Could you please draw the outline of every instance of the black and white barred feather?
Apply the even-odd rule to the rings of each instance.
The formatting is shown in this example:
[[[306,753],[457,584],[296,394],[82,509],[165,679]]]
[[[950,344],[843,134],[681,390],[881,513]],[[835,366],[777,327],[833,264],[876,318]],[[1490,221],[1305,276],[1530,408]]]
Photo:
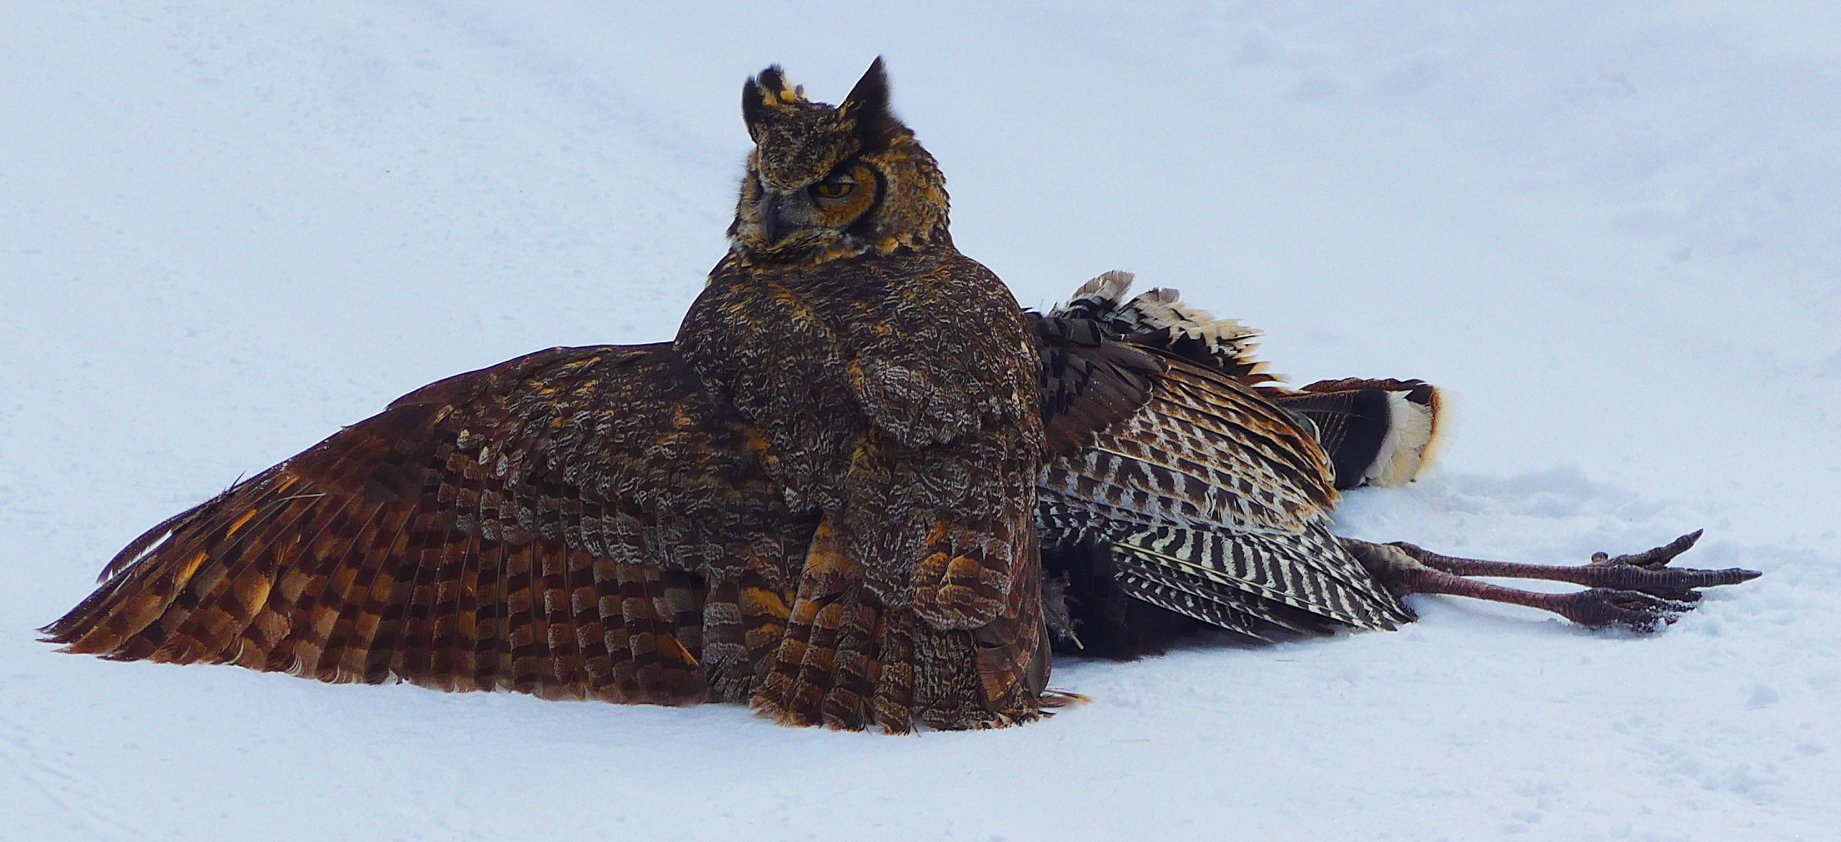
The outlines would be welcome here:
[[[1389,419],[1401,393],[1424,399],[1409,406],[1435,408],[1436,391],[1416,381],[1340,381],[1296,391],[1283,388],[1252,353],[1256,331],[1182,304],[1173,290],[1155,290],[1127,300],[1131,275],[1113,271],[1084,284],[1069,304],[1051,311],[1037,330],[1055,335],[1043,343],[1045,395],[1074,392],[1079,384],[1052,382],[1056,371],[1078,371],[1081,365],[1052,359],[1121,358],[1133,355],[1141,392],[1127,397],[1134,405],[1051,462],[1043,476],[1039,514],[1048,575],[1065,577],[1071,629],[1059,630],[1065,642],[1079,642],[1084,628],[1117,626],[1119,595],[1204,624],[1266,640],[1349,627],[1385,630],[1413,620],[1413,614],[1348,552],[1329,527],[1338,487],[1404,482],[1417,470],[1432,427],[1428,416],[1423,434]],[[1152,639],[1123,647],[1096,640],[1100,653],[1129,656],[1161,647]],[[1109,576],[1080,575],[1077,566],[1103,564]],[[1411,467],[1402,471],[1401,450],[1413,451]],[[1116,385],[1119,377],[1094,379]]]

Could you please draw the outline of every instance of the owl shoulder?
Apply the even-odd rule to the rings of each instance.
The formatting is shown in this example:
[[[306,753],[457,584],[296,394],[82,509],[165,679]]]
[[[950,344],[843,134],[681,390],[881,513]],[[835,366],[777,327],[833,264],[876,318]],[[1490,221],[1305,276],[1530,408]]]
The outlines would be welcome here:
[[[865,347],[859,348],[849,372],[853,391],[871,418],[905,444],[919,447],[953,441],[992,424],[1016,424],[1035,415],[1036,359],[1019,306],[1002,282],[988,269],[970,259],[956,255],[913,277],[913,283],[902,290],[888,321],[879,325]]]

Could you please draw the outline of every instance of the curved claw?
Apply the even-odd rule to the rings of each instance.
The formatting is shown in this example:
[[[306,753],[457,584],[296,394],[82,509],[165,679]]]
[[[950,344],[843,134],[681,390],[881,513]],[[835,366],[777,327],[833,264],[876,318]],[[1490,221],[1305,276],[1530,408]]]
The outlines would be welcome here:
[[[1761,572],[1742,568],[1706,569],[1668,567],[1674,559],[1693,546],[1703,534],[1703,530],[1695,530],[1663,545],[1638,553],[1613,556],[1600,552],[1593,555],[1589,566],[1604,569],[1603,575],[1594,577],[1596,584],[1616,589],[1635,591],[1670,600],[1682,602],[1695,602],[1700,599],[1699,588],[1738,584],[1760,576]]]
[[[1594,588],[1565,595],[1558,612],[1574,622],[1589,628],[1620,626],[1641,633],[1652,633],[1679,619],[1682,614],[1693,609],[1692,603],[1657,596],[1639,591],[1607,588]]]
[[[1591,560],[1592,565],[1627,565],[1654,570],[1661,569],[1670,563],[1673,559],[1693,546],[1703,534],[1704,530],[1698,529],[1679,537],[1668,543],[1639,553],[1618,555],[1613,557],[1604,552],[1594,553]]]

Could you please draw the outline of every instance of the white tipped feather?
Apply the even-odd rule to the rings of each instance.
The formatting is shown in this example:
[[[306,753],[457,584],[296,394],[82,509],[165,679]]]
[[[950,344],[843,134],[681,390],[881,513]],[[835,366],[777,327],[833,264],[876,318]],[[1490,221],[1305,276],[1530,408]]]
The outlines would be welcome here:
[[[1430,403],[1423,405],[1408,399],[1405,392],[1388,393],[1389,426],[1375,459],[1362,477],[1368,485],[1384,487],[1402,485],[1414,479],[1428,462],[1428,452],[1436,434],[1439,405],[1439,393],[1435,391]]]
[[[1102,310],[1113,310],[1129,291],[1135,277],[1132,273],[1120,270],[1111,270],[1097,276],[1081,285],[1070,298],[1066,304],[1058,306],[1050,311],[1051,317],[1064,315],[1080,303],[1089,301],[1102,306]]]
[[[1224,370],[1232,370],[1252,383],[1282,380],[1282,376],[1267,371],[1265,363],[1254,358],[1259,332],[1233,319],[1221,319],[1204,310],[1182,303],[1178,289],[1156,288],[1125,301],[1136,276],[1129,272],[1112,270],[1095,277],[1078,288],[1068,302],[1051,310],[1050,316],[1082,316],[1096,319],[1125,334],[1148,332],[1165,334],[1172,343],[1180,339],[1198,340]]]
[[[1166,330],[1208,342],[1212,346],[1233,346],[1238,352],[1236,357],[1248,357],[1257,344],[1253,339],[1260,335],[1258,331],[1244,325],[1233,319],[1218,319],[1208,312],[1188,305],[1180,301],[1180,293],[1177,289],[1155,288],[1135,298],[1127,308],[1138,313],[1138,322],[1145,327]]]

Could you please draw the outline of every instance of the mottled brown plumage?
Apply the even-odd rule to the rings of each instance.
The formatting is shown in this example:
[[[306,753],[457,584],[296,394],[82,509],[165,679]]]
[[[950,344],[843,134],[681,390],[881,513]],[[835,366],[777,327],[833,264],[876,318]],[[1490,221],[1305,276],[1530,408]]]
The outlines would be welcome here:
[[[185,662],[227,662],[338,681],[402,679],[447,689],[506,688],[545,695],[678,704],[708,697],[749,702],[783,722],[906,731],[918,722],[947,729],[1023,723],[1039,714],[1049,665],[1032,510],[1043,451],[1034,350],[1017,304],[995,275],[954,250],[947,228],[947,197],[937,163],[888,111],[886,78],[878,61],[839,108],[809,102],[772,67],[745,86],[743,109],[754,148],[731,233],[733,243],[670,346],[556,349],[432,385],[148,533],[110,565],[103,588],[46,631],[72,651]]]
[[[887,83],[878,61],[838,108],[809,102],[772,67],[743,89],[744,116],[757,146],[749,161],[732,235],[735,244],[685,318],[675,345],[711,390],[761,426],[770,441],[769,473],[782,484],[791,507],[823,518],[792,604],[792,625],[753,703],[783,720],[905,729],[909,712],[936,727],[976,727],[1034,718],[1046,675],[1048,643],[1040,620],[1039,573],[1032,518],[1042,445],[1034,350],[1012,295],[990,271],[956,251],[950,239],[945,181],[932,157],[889,112]]]
[[[433,384],[149,532],[109,564],[104,586],[46,632],[73,651],[174,662],[229,662],[334,681],[404,680],[445,689],[511,689],[545,696],[668,703],[744,696],[786,613],[773,599],[747,599],[750,592],[785,593],[815,522],[789,512],[777,485],[761,468],[762,433],[708,393],[668,345],[615,348],[552,349]]]

